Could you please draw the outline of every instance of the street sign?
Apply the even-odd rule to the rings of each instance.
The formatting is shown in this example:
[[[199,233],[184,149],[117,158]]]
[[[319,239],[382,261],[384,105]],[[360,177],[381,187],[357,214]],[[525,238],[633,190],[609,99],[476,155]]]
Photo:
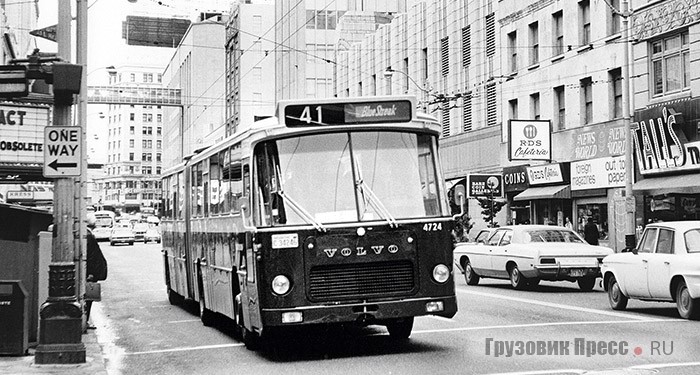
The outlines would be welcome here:
[[[43,176],[49,178],[74,177],[80,176],[81,169],[82,155],[81,145],[82,135],[81,128],[77,126],[46,126],[44,133],[44,159]]]
[[[29,32],[30,34],[31,35],[43,38],[55,42],[56,40],[57,25],[52,25],[41,29],[33,30]]]

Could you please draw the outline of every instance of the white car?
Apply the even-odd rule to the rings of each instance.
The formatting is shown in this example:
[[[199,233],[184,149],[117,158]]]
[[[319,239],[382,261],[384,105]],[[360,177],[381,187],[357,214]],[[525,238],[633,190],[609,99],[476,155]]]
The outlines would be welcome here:
[[[647,225],[636,249],[631,252],[624,252],[608,256],[604,259],[602,269],[605,287],[611,307],[616,310],[625,309],[630,298],[648,301],[675,302],[680,316],[687,319],[700,319],[700,221],[684,221],[680,222],[661,222]]]
[[[529,285],[534,287],[541,280],[557,281],[562,280],[577,282],[581,290],[588,291],[593,289],[596,279],[600,274],[600,264],[604,257],[614,252],[609,248],[587,244],[577,233],[564,227],[540,225],[516,225],[498,228],[489,237],[486,243],[466,244],[458,243],[453,251],[454,264],[464,273],[467,285],[476,285],[481,278],[491,278],[510,279],[511,285],[516,289],[522,289]]]

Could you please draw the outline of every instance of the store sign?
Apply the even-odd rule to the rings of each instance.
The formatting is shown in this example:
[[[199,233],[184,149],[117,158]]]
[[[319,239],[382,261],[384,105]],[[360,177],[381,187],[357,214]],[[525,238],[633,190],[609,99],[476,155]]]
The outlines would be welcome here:
[[[0,105],[0,162],[7,163],[34,163],[38,164],[43,163],[43,153],[44,129],[49,123],[49,115],[50,111],[49,107],[45,107],[24,105]]]
[[[611,156],[620,156],[625,154],[626,142],[626,133],[624,125],[612,125],[617,123],[604,124],[572,129],[565,132],[563,143],[568,146],[566,150],[567,159],[574,160],[586,160]]]
[[[660,111],[645,111],[634,117],[640,119],[632,124],[634,151],[637,158],[639,170],[642,175],[649,175],[672,172],[687,172],[700,170],[700,141],[689,141],[689,135],[694,137],[694,129],[691,129],[693,116],[691,111],[686,112],[683,107],[700,104],[696,99],[694,101],[676,105],[676,103],[662,106]]]
[[[581,190],[601,188],[620,187],[624,186],[626,177],[625,160],[624,156],[619,156],[574,162],[571,163],[571,190]]]
[[[503,178],[504,192],[516,192],[523,191],[528,188],[527,173],[527,165],[520,165],[522,166],[506,167],[503,168]]]
[[[548,165],[534,166],[527,167],[527,175],[530,185],[539,185],[555,183],[560,183],[564,182],[562,170],[560,164],[546,164]]]
[[[489,174],[470,174],[468,177],[468,197],[488,197],[492,196],[497,197],[503,197],[503,184],[501,175]]]
[[[510,120],[508,129],[509,133],[509,160],[551,160],[551,128],[550,121],[534,120]]]

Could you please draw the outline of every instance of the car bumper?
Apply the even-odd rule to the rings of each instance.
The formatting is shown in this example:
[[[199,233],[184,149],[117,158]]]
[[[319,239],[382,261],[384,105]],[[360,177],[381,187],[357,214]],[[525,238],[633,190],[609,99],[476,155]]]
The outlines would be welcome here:
[[[134,238],[113,238],[115,239],[110,239],[110,243],[132,243],[135,241]]]
[[[436,315],[451,318],[456,314],[457,310],[456,296],[445,296],[447,297],[406,299],[399,301],[395,301],[354,304],[313,306],[283,309],[262,309],[262,317],[264,324],[275,326],[285,326],[319,324],[350,323],[356,322],[363,324],[380,324],[390,319],[427,315]],[[282,314],[289,312],[302,312],[303,321],[296,323],[282,323]],[[443,302],[443,310],[438,312],[426,312],[426,305],[432,302]]]
[[[540,266],[535,266],[530,275],[524,271],[521,271],[525,277],[536,277],[543,280],[557,281],[564,280],[572,281],[584,278],[595,277],[600,277],[601,275],[600,267],[563,266],[556,265],[546,266],[539,265]]]

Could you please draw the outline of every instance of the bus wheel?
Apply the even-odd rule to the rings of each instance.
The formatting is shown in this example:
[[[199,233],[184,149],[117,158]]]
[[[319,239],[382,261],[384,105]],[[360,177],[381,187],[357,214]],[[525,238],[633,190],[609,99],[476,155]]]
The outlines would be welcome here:
[[[247,350],[255,351],[260,348],[261,338],[258,334],[249,330],[242,326],[242,338]]]
[[[397,319],[387,322],[386,326],[390,336],[395,339],[403,340],[408,339],[411,333],[414,321],[413,317]]]
[[[214,325],[215,316],[214,312],[210,310],[205,307],[204,299],[202,297],[199,302],[200,306],[200,317],[202,322],[204,326],[210,326]]]

